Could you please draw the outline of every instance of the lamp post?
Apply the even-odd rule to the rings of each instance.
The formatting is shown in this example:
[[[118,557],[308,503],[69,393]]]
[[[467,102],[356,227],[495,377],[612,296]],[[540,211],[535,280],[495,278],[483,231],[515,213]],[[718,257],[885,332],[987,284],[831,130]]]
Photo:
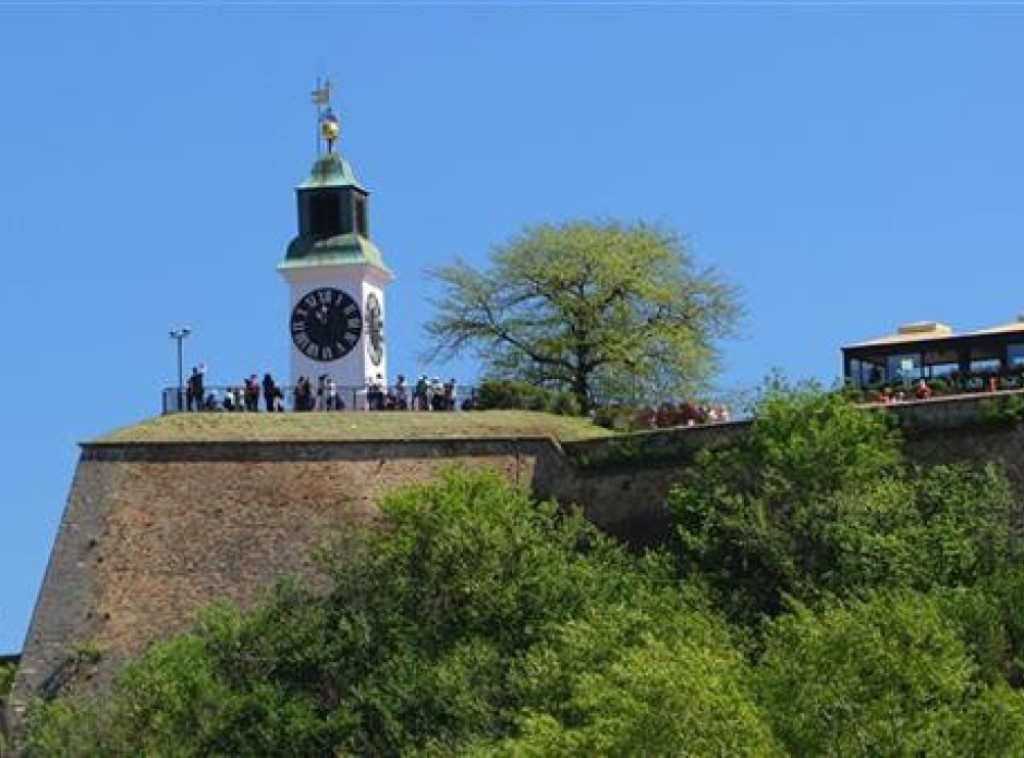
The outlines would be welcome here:
[[[183,410],[183,340],[191,334],[191,329],[186,326],[169,330],[169,336],[177,342],[177,362],[178,380],[177,409],[179,413]]]

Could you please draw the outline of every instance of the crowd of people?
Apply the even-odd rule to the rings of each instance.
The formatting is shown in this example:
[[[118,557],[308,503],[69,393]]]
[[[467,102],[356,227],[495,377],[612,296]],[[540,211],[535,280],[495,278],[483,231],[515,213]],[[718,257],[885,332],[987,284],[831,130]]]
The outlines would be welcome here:
[[[682,426],[698,426],[710,424],[725,423],[732,420],[730,411],[727,405],[721,403],[713,404],[694,404],[687,402],[674,403],[670,402],[664,402],[656,408],[652,407],[641,410],[637,422],[638,426],[654,429],[659,428],[668,428]]]
[[[928,378],[899,378],[892,384],[875,384],[857,390],[864,401],[873,403],[888,404],[928,400],[938,397],[962,396],[984,392],[1010,391],[1024,389],[1024,372],[1019,367],[1011,371],[988,372],[954,372],[950,374]]]
[[[398,375],[395,385],[388,387],[380,373],[368,378],[363,388],[339,387],[330,374],[322,374],[313,381],[310,377],[300,376],[295,386],[290,389],[291,409],[298,412],[347,410],[350,402],[354,408],[377,411],[390,410],[450,411],[457,409],[458,386],[454,377],[447,381],[421,374],[414,385],[410,386],[404,375]],[[278,384],[270,373],[265,373],[261,382],[255,373],[244,379],[242,384],[226,388],[210,389],[205,382],[206,366],[202,364],[194,367],[185,385],[184,402],[186,411],[230,411],[259,412],[262,398],[265,412],[284,412],[287,406],[286,388]],[[463,404],[465,410],[471,399],[467,399]]]
[[[909,400],[925,400],[929,399],[933,396],[934,392],[925,379],[920,379],[914,387],[908,390],[900,389],[893,390],[886,386],[881,389],[878,394],[877,401],[886,404],[905,402]]]
[[[205,383],[206,366],[202,364],[194,367],[185,385],[185,411],[282,412],[289,410],[301,412],[359,410],[380,411],[438,411],[471,410],[476,407],[476,397],[472,391],[459,403],[459,387],[454,377],[446,381],[420,373],[415,383],[411,385],[402,374],[398,375],[394,385],[387,386],[381,373],[368,377],[363,387],[340,387],[329,374],[322,374],[314,379],[301,375],[293,387],[280,386],[268,371],[261,380],[253,373],[237,386],[211,388]],[[658,406],[630,410],[631,419],[627,425],[633,428],[663,428],[723,423],[731,421],[730,409],[724,404],[701,404],[665,402]]]

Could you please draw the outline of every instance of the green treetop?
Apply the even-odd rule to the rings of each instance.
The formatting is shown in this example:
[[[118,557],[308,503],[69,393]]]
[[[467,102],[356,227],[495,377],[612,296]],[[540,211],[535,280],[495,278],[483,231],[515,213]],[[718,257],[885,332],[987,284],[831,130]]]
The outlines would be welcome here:
[[[523,379],[573,393],[584,410],[591,408],[595,399],[617,400],[684,395],[705,387],[716,367],[715,339],[730,334],[739,313],[735,289],[722,282],[712,270],[698,268],[677,235],[648,225],[577,221],[531,227],[493,252],[491,269],[480,271],[461,261],[431,272],[446,287],[433,319],[425,326],[432,343],[431,356],[450,357],[471,349],[484,359],[493,375]]]

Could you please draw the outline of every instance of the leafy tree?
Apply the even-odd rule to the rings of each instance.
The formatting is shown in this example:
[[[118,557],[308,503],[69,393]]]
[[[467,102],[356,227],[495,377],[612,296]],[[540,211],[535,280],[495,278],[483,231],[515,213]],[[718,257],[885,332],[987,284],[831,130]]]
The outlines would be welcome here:
[[[1017,566],[1006,566],[984,577],[974,586],[952,588],[940,594],[944,615],[957,625],[979,666],[980,674],[987,682],[1005,681],[1017,689],[1024,687],[1024,615],[1020,610],[1024,605],[1024,568]]]
[[[977,679],[977,669],[954,625],[943,616],[941,604],[934,596],[901,590],[847,603],[830,603],[817,613],[799,605],[768,624],[764,653],[757,671],[758,690],[778,738],[793,755],[1021,755],[1024,742],[1024,697],[1000,682],[989,688]]]
[[[813,387],[776,387],[759,403],[750,435],[733,447],[705,450],[670,498],[678,523],[680,556],[687,570],[708,580],[733,618],[749,621],[782,611],[786,594],[808,602],[832,593],[842,596],[881,586],[929,587],[971,584],[1000,567],[1018,564],[1016,506],[1005,475],[991,467],[976,471],[953,465],[914,470],[903,463],[898,438],[883,415],[861,411],[838,394],[823,393]]]
[[[563,626],[551,641],[529,652],[518,683],[526,689],[528,707],[517,734],[487,751],[499,755],[730,755],[765,756],[781,754],[762,712],[753,699],[748,686],[749,667],[731,641],[727,630],[710,611],[681,610],[678,600],[652,603],[647,600],[597,618],[578,620]]]
[[[831,568],[826,544],[816,535],[816,527],[835,494],[869,481],[885,481],[895,474],[900,464],[899,441],[882,416],[861,412],[837,395],[822,393],[816,386],[790,387],[778,384],[769,388],[756,407],[751,432],[734,446],[704,449],[670,497],[670,506],[677,520],[682,561],[690,573],[703,575],[720,594],[734,616],[752,617],[781,610],[783,593],[798,593],[801,580]]]
[[[730,333],[738,314],[736,293],[710,270],[697,268],[678,236],[655,227],[579,221],[530,227],[492,253],[492,267],[482,272],[461,261],[431,272],[446,287],[435,317],[425,326],[432,343],[432,356],[451,357],[471,348],[486,361],[493,376],[517,378],[574,393],[583,411],[591,407],[595,392],[608,399],[690,393],[704,386],[716,365],[715,339]]]

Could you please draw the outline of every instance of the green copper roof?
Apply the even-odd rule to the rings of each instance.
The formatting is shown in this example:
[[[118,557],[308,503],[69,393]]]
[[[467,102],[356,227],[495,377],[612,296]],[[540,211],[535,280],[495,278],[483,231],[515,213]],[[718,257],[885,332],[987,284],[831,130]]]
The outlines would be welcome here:
[[[297,186],[298,190],[329,187],[355,187],[365,192],[365,188],[360,184],[353,171],[350,164],[338,153],[329,153],[319,157],[313,165],[309,178]]]
[[[297,237],[289,244],[285,260],[277,266],[281,270],[326,265],[348,265],[371,264],[385,269],[380,251],[372,242],[353,232],[315,241],[309,238]]]

